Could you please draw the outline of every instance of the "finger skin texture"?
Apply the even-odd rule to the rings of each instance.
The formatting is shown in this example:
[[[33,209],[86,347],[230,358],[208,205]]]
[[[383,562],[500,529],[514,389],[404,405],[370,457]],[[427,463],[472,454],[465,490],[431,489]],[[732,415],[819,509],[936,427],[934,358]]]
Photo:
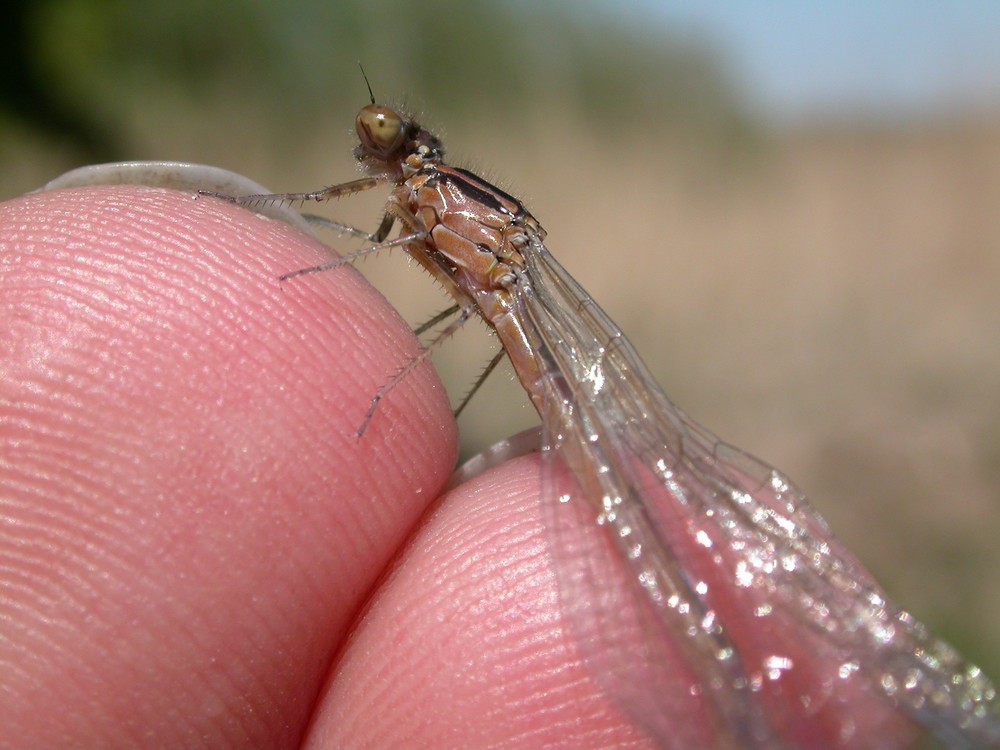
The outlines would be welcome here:
[[[305,746],[310,750],[338,748],[651,748],[648,741],[599,690],[578,657],[560,620],[557,589],[539,509],[539,458],[535,455],[521,458],[473,480],[448,494],[415,536],[357,626],[321,702]]]
[[[379,575],[446,480],[454,464],[457,436],[445,393],[429,365],[420,365],[383,399],[363,438],[355,436],[373,393],[420,350],[406,324],[351,268],[279,283],[279,274],[321,262],[329,251],[318,242],[282,224],[216,200],[155,188],[115,186],[29,195],[0,205],[0,748],[283,748],[299,746],[335,653]]]

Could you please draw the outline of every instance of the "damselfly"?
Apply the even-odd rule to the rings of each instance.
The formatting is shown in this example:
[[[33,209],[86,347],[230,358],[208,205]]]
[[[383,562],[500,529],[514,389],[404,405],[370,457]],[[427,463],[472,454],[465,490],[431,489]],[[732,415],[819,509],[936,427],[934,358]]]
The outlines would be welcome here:
[[[401,112],[375,104],[374,97],[355,119],[359,143],[354,154],[369,176],[314,192],[229,198],[239,204],[327,200],[387,184],[391,187],[383,221],[362,253],[399,245],[435,277],[456,301],[457,318],[443,331],[446,336],[476,313],[492,326],[542,421],[547,521],[564,612],[577,643],[601,686],[664,748],[886,748],[907,745],[925,728],[950,748],[1000,746],[1000,702],[988,678],[891,603],[783,474],[719,440],[670,403],[622,332],[545,248],[542,225],[514,198],[467,170],[445,165],[441,141]],[[410,369],[406,365],[375,396],[361,432],[376,412],[377,404]],[[287,274],[284,278],[335,268],[340,260]],[[399,238],[387,239],[396,223],[403,227]]]

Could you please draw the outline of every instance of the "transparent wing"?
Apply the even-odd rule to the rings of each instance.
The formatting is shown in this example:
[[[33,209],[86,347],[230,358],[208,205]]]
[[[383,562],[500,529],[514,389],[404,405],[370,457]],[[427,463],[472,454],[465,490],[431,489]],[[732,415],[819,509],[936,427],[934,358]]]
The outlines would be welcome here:
[[[902,747],[915,738],[918,723],[950,748],[1000,747],[1000,710],[994,688],[980,672],[888,600],[862,566],[842,547],[793,484],[777,471],[716,438],[671,404],[618,328],[537,241],[526,251],[527,272],[520,278],[516,304],[530,334],[539,373],[537,403],[543,417],[547,466],[545,506],[564,610],[582,654],[603,688],[665,748]]]

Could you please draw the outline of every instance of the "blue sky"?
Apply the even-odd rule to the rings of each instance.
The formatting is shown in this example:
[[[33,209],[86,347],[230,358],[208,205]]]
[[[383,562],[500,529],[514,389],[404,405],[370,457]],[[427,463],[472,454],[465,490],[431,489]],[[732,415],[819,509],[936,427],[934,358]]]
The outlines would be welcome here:
[[[932,2],[925,0],[853,0],[810,2],[770,0],[640,0],[627,8],[618,2],[613,14],[631,13],[646,26],[654,19],[668,29],[707,36],[725,55],[742,88],[763,114],[779,120],[862,113],[876,116],[941,115],[954,110],[1000,112],[1000,0],[963,0]]]

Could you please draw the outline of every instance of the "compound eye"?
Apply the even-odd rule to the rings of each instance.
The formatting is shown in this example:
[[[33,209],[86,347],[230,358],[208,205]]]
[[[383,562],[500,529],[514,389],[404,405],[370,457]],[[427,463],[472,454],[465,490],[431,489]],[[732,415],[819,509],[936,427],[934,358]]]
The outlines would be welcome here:
[[[386,156],[392,153],[400,144],[404,136],[404,122],[402,117],[395,111],[385,106],[372,104],[364,107],[356,118],[356,130],[363,146],[382,156]]]

